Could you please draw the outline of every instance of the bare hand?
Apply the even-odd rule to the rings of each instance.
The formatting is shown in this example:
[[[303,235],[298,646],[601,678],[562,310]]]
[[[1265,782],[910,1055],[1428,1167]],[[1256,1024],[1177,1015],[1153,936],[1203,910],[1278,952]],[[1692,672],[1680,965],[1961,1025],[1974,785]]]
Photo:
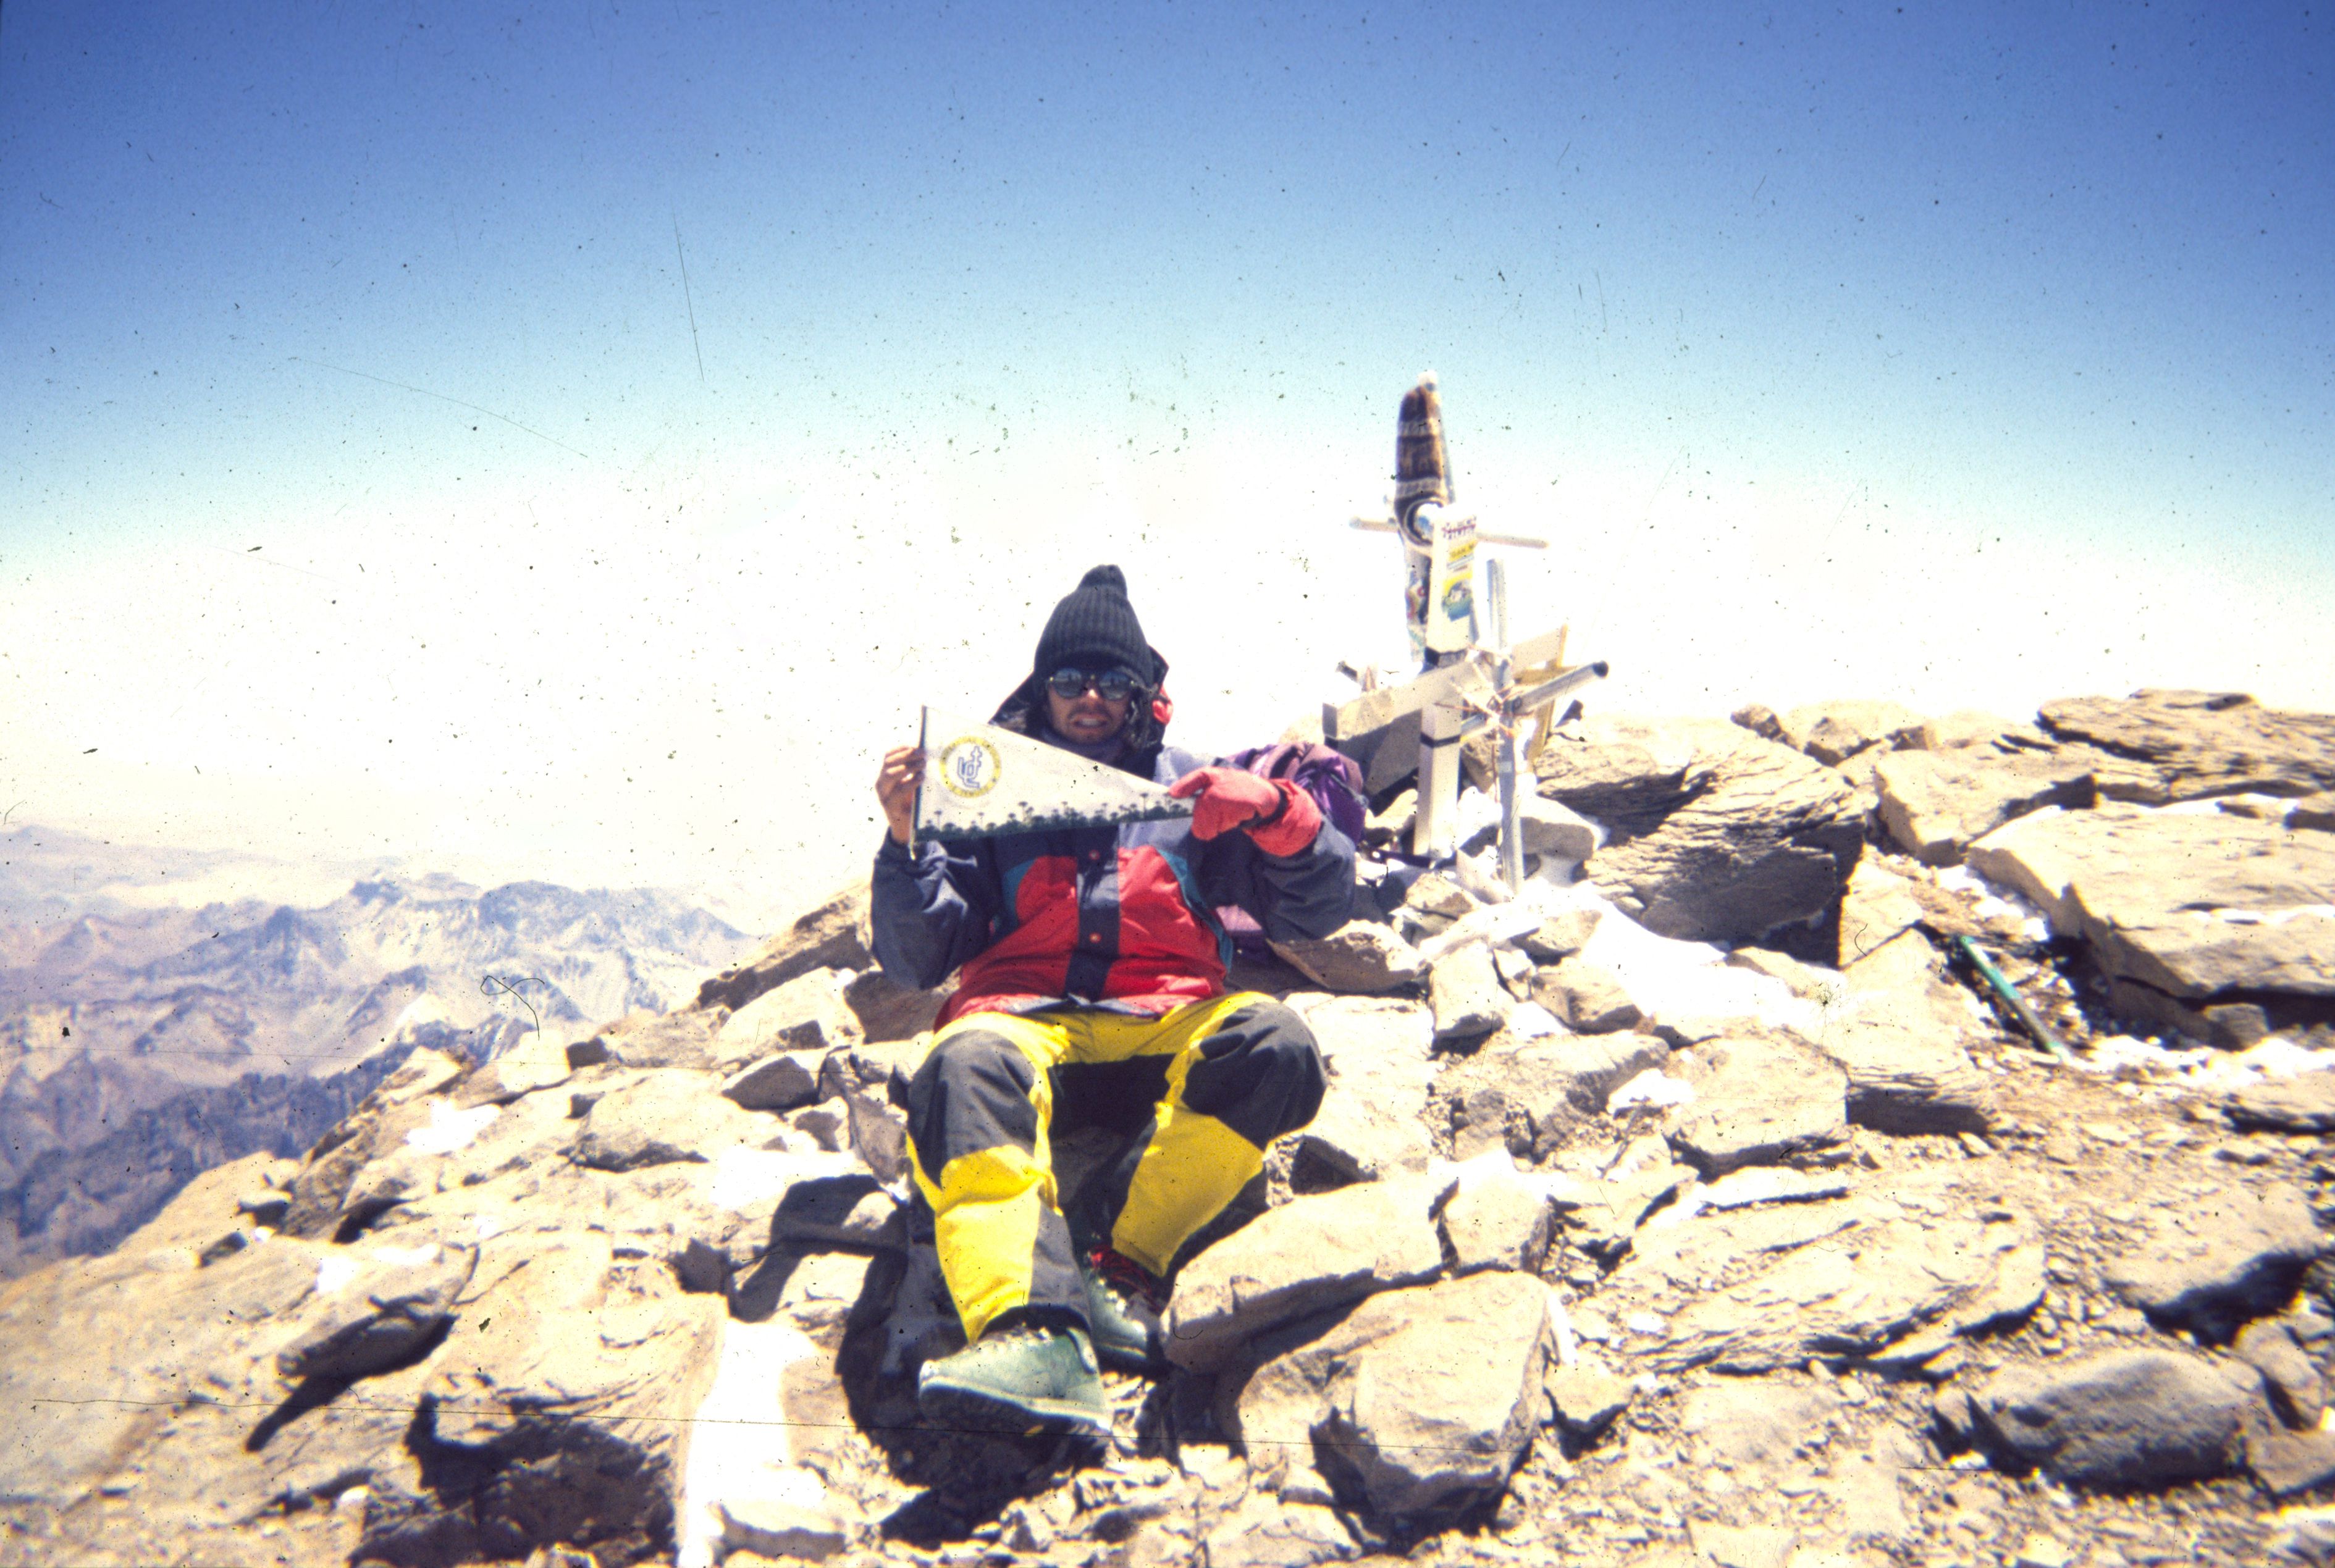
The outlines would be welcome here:
[[[911,841],[916,792],[922,781],[925,759],[921,748],[907,747],[892,749],[885,754],[876,788],[893,839],[905,846]]]

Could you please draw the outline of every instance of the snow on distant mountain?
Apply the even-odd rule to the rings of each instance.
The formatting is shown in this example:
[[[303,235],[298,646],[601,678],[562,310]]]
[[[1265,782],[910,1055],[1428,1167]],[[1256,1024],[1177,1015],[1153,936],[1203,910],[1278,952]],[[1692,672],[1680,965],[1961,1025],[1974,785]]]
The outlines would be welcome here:
[[[305,906],[272,898],[213,898],[193,908],[166,901],[173,891],[315,888],[313,873],[244,857],[123,848],[73,834],[26,827],[0,837],[0,1274],[12,1274],[55,1254],[102,1250],[145,1219],[197,1171],[262,1147],[287,1155],[306,1147],[418,1043],[489,1058],[534,1029],[573,1039],[628,1011],[664,1011],[690,999],[701,979],[745,955],[753,941],[679,895],[654,889],[579,891],[532,880],[485,889],[442,876],[360,875]]]

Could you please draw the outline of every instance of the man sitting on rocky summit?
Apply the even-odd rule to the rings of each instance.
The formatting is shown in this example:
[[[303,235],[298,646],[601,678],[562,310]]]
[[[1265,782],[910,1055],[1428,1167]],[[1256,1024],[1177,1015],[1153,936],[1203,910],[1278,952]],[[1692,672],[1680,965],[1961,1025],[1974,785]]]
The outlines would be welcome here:
[[[1314,1039],[1297,1013],[1267,995],[1225,992],[1231,946],[1213,911],[1237,905],[1274,938],[1325,936],[1346,920],[1353,885],[1353,847],[1297,785],[1217,766],[1165,745],[1167,661],[1147,644],[1117,566],[1098,566],[1054,609],[1038,643],[1032,673],[998,710],[993,723],[1163,784],[1196,806],[1191,818],[1016,834],[907,849],[925,754],[911,747],[887,752],[877,785],[890,832],[875,860],[872,945],[888,978],[922,989],[963,968],[909,1093],[908,1130],[916,1181],[934,1212],[939,1263],[970,1344],[922,1370],[918,1403],[931,1419],[949,1425],[1108,1439],[1109,1420],[1096,1362],[1146,1374],[1164,1370],[1158,1315],[1177,1252],[1261,1170],[1264,1145],[1311,1120],[1323,1095],[1324,1070]],[[1056,1090],[1150,1109],[1150,1118],[1120,1154],[1097,1169],[1063,1213],[1051,1166],[1049,1128]]]

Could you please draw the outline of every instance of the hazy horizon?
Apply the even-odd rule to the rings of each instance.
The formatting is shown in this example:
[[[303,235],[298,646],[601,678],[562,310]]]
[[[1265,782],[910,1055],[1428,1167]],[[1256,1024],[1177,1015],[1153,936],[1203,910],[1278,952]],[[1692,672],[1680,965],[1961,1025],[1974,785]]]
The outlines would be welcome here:
[[[1400,659],[1396,547],[1344,527],[1387,492],[1396,401],[1422,368],[1440,373],[1462,509],[1555,547],[1511,557],[1516,617],[1613,664],[1595,707],[1696,713],[1855,695],[2022,714],[2049,698],[2176,684],[2250,691],[2270,705],[2335,710],[2335,283],[2329,24],[2297,6],[2035,16],[2020,7],[1721,18],[1687,9],[1279,13],[1163,4],[1096,15],[893,6],[690,15],[650,9],[312,11],[10,4],[0,16],[0,403],[14,450],[0,482],[0,799],[17,822],[325,864],[383,859],[478,880],[705,888],[764,924],[858,872],[877,839],[874,760],[925,702],[978,709],[1018,679],[1046,610],[1095,561],[1120,563],[1197,750],[1253,744],[1345,691],[1335,661]]]

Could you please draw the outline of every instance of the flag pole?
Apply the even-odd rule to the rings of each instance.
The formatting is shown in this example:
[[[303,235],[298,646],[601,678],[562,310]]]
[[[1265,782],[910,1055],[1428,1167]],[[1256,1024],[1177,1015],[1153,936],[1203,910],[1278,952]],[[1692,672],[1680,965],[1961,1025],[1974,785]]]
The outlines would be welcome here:
[[[916,825],[920,811],[923,785],[923,770],[920,765],[916,791],[913,800],[906,849],[911,859],[915,859],[916,847]],[[929,707],[920,707],[917,750],[921,757],[925,750],[929,722]]]

